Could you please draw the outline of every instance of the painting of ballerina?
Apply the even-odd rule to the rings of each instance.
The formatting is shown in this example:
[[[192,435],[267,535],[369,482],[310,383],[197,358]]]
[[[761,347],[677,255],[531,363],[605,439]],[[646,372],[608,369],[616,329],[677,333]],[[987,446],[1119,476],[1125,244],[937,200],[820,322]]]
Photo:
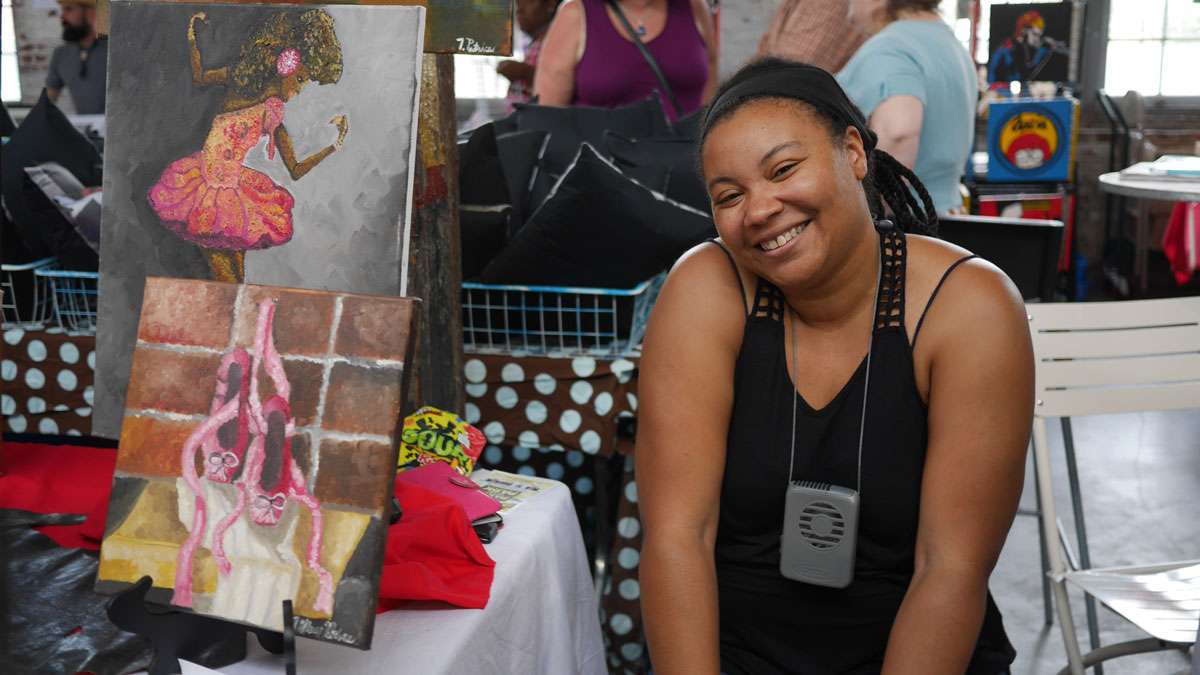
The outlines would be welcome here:
[[[245,157],[265,137],[267,160],[273,160],[277,149],[292,181],[299,181],[331,154],[342,147],[349,129],[346,115],[338,115],[329,121],[338,130],[335,141],[302,160],[297,158],[284,121],[284,104],[310,83],[334,84],[340,79],[343,66],[340,46],[330,14],[320,9],[300,13],[278,12],[263,22],[242,47],[237,63],[232,66],[205,69],[196,39],[196,24],[207,22],[207,14],[200,10],[190,16],[187,33],[193,81],[197,86],[222,85],[228,90],[219,113],[214,119],[201,150],[172,162],[149,190],[149,202],[165,228],[205,249],[214,279],[231,282],[244,281],[244,251],[282,245],[293,238],[293,194],[263,173],[244,165]]]
[[[418,7],[335,5],[262,5],[119,2],[112,2],[105,193],[100,274],[105,291],[100,300],[94,433],[116,436],[144,278],[164,276],[397,296],[406,267],[425,8]]]
[[[149,599],[236,622],[281,630],[283,600],[293,600],[298,635],[364,648],[370,644],[390,501],[391,477],[397,451],[396,426],[404,406],[405,362],[409,360],[414,312],[413,300],[151,277],[147,283],[97,584],[98,591],[114,592],[149,574],[154,581]]]

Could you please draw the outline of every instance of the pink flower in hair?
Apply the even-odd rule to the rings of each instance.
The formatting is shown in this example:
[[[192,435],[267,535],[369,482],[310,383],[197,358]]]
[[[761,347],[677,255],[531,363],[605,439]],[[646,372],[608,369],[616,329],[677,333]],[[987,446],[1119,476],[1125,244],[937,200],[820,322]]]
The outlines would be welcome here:
[[[297,48],[289,48],[282,51],[278,57],[277,62],[277,72],[282,77],[286,77],[295,73],[299,68],[301,61],[301,57]]]

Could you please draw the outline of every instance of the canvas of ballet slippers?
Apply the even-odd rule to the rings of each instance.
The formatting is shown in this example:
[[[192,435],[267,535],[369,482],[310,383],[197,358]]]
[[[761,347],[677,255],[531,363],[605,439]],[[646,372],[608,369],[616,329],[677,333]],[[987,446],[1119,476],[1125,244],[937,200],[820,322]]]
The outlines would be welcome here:
[[[148,575],[154,580],[148,599],[243,624],[282,631],[282,601],[293,600],[295,632],[301,636],[362,648],[370,647],[391,499],[393,471],[414,341],[415,300],[181,279],[149,278],[146,283],[107,523],[101,550],[97,590],[111,594]]]

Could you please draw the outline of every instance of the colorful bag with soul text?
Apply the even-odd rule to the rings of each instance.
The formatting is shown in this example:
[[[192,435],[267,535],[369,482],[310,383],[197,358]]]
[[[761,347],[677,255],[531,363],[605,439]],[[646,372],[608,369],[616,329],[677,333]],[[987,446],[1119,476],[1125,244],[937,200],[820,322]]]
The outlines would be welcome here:
[[[486,443],[483,433],[458,416],[429,406],[420,409],[405,418],[402,432],[398,466],[398,472],[439,461],[448,463],[461,474],[470,475]]]

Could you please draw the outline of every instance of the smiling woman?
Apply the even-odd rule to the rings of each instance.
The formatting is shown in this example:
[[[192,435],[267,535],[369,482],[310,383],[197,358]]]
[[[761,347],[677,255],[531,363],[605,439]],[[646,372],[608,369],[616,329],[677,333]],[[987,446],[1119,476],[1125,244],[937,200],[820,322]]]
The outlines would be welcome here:
[[[876,136],[830,74],[811,66],[770,59],[747,66],[718,91],[705,117],[700,152],[720,240],[689,251],[673,269],[653,313],[643,349],[636,463],[645,533],[641,563],[643,610],[655,673],[1004,673],[1015,656],[986,585],[1018,503],[1032,409],[1033,364],[1023,307],[1013,285],[995,267],[952,245],[919,234],[937,225],[930,199],[914,175],[876,146]],[[838,579],[819,577],[823,565]]]

